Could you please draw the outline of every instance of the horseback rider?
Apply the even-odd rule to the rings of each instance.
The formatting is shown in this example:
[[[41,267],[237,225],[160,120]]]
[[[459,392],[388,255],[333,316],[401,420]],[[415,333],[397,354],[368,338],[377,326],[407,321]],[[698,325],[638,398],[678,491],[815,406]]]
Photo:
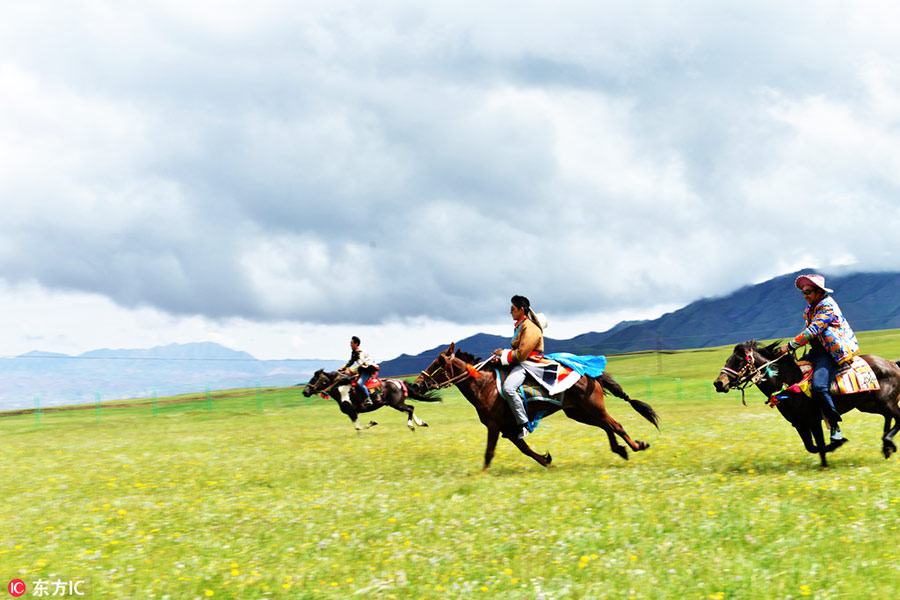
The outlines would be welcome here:
[[[528,419],[523,399],[517,389],[524,384],[528,373],[522,363],[529,360],[541,360],[544,351],[543,328],[540,317],[531,309],[529,300],[525,296],[516,295],[511,298],[510,314],[515,323],[515,327],[510,349],[496,349],[493,353],[502,365],[513,365],[502,384],[502,389],[512,411],[519,430],[517,436],[520,440],[529,434]]]
[[[813,371],[811,389],[813,397],[821,404],[831,429],[831,441],[839,441],[843,439],[839,423],[842,419],[834,404],[829,387],[831,382],[841,367],[851,362],[859,353],[859,345],[854,333],[835,300],[830,295],[833,291],[825,286],[825,278],[821,275],[809,274],[798,276],[794,285],[800,290],[809,304],[803,313],[808,326],[779,350],[784,353],[810,343],[810,349],[805,359],[813,363]]]
[[[350,343],[351,351],[351,355],[349,361],[337,371],[343,374],[349,374],[352,372],[351,367],[355,362],[359,364],[357,371],[358,375],[357,385],[363,392],[365,399],[363,403],[364,406],[371,406],[372,402],[370,393],[365,383],[376,373],[379,367],[371,358],[360,346],[360,339],[356,336],[352,336]]]

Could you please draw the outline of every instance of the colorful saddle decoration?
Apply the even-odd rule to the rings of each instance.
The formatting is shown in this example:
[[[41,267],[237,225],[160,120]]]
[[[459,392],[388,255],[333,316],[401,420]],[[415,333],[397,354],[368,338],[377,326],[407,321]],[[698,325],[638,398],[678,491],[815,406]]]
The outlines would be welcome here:
[[[880,390],[880,385],[874,372],[869,365],[861,358],[857,356],[849,363],[841,368],[836,375],[830,386],[830,391],[833,395],[848,394]],[[797,363],[803,373],[803,377],[797,385],[806,395],[811,396],[811,380],[813,371],[812,362],[798,360]]]
[[[530,376],[518,390],[525,404],[526,413],[529,401],[542,401],[562,407],[564,393],[583,376],[598,377],[603,374],[607,361],[606,356],[575,355],[568,353],[554,353],[539,356],[540,362],[528,361],[522,364]],[[506,370],[495,369],[497,390],[505,398],[502,386],[507,374]],[[528,425],[529,430],[533,431],[547,412],[539,410]]]

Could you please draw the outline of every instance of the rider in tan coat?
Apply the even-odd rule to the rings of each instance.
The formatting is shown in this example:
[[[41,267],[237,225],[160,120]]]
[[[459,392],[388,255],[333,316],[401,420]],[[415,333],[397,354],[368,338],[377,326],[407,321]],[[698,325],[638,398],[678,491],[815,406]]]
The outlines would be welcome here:
[[[519,428],[518,439],[524,438],[529,432],[527,412],[518,388],[524,384],[528,373],[522,363],[531,360],[541,360],[544,352],[543,331],[536,314],[531,310],[529,300],[523,296],[512,296],[510,312],[515,324],[515,328],[510,349],[498,349],[493,352],[502,365],[513,365],[503,383],[502,389]]]

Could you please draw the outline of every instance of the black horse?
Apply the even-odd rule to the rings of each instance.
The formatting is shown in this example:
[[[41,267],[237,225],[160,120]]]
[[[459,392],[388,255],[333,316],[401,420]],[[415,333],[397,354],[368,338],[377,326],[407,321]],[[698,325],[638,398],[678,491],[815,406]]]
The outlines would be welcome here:
[[[731,388],[744,389],[747,385],[754,384],[770,399],[777,395],[780,400],[775,406],[786,420],[796,428],[808,452],[820,454],[821,466],[827,467],[826,454],[845,443],[846,439],[825,444],[821,423],[822,411],[817,402],[802,392],[780,392],[786,386],[790,386],[801,381],[803,373],[790,354],[781,355],[779,349],[781,341],[762,347],[752,340],[737,345],[713,384],[718,392],[727,393]],[[880,390],[846,394],[833,394],[835,405],[839,413],[845,413],[855,408],[863,412],[881,414],[885,420],[882,441],[882,453],[887,459],[897,450],[893,438],[900,428],[900,408],[897,403],[900,392],[900,367],[897,363],[872,355],[861,355],[862,359],[872,368],[881,386]]]
[[[357,386],[346,376],[333,372],[328,372],[318,369],[302,391],[303,395],[309,397],[315,394],[327,395],[336,401],[341,411],[349,417],[357,430],[367,429],[377,424],[374,420],[365,425],[359,423],[359,414],[373,411],[385,406],[389,406],[399,411],[407,413],[408,419],[407,424],[410,430],[415,430],[416,425],[424,427],[429,426],[414,413],[414,407],[405,403],[406,397],[421,401],[430,402],[441,401],[436,393],[428,391],[426,386],[410,384],[394,379],[382,379],[383,389],[380,394],[374,394],[370,405],[362,404],[363,397]]]

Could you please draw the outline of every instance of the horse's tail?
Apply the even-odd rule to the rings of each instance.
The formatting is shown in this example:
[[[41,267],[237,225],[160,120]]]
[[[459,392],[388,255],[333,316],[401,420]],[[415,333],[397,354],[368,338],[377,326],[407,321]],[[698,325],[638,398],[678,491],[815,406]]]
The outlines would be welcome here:
[[[431,388],[423,382],[418,383],[414,382],[410,382],[405,384],[410,398],[418,401],[431,402],[441,402],[442,400],[435,389]]]
[[[642,416],[654,425],[659,430],[659,416],[655,411],[648,403],[638,400],[629,397],[622,387],[607,372],[595,379],[600,383],[602,388],[608,391],[614,395],[626,401]]]

